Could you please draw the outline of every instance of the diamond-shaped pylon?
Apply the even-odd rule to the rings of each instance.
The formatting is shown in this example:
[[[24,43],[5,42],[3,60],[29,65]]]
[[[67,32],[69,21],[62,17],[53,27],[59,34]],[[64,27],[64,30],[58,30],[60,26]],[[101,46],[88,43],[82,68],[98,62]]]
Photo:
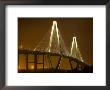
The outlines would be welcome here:
[[[73,37],[73,39],[71,47],[71,51],[70,56],[72,56],[72,57],[82,61],[83,63],[83,60],[79,49],[78,46],[77,42],[76,37]]]
[[[62,37],[59,30],[57,25],[57,21],[53,21],[52,27],[50,31],[45,35],[47,36],[43,36],[45,37],[39,42],[39,45],[38,43],[34,50],[35,51],[47,52],[61,54],[68,56],[69,54],[69,53],[66,47]]]

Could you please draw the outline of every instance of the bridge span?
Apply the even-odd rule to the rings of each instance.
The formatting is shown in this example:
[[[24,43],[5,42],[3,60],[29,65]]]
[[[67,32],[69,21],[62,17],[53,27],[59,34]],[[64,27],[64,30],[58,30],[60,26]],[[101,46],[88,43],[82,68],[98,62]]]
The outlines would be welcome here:
[[[35,51],[27,50],[18,50],[18,72],[21,73],[92,73],[93,71],[93,66],[91,65],[86,64],[85,62],[81,62],[81,60],[79,60],[70,56],[66,56],[62,54],[61,56],[61,54],[46,52]]]

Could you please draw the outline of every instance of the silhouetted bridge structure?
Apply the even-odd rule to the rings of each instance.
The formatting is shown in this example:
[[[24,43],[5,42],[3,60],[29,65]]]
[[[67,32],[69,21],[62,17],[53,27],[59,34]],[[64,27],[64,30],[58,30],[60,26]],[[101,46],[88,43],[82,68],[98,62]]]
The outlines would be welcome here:
[[[92,64],[91,66],[77,59],[72,57],[59,54],[47,52],[34,51],[28,50],[18,50],[18,72],[21,73],[64,73],[68,72],[71,73],[69,72],[76,73],[91,73],[93,72],[93,68]]]

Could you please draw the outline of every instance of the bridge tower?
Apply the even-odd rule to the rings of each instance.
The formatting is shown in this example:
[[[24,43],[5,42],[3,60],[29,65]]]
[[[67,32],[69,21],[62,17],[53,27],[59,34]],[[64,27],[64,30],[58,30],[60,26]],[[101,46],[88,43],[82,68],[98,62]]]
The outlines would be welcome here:
[[[47,52],[61,54],[68,56],[69,54],[68,50],[67,49],[63,39],[61,35],[57,25],[57,21],[53,21],[53,23],[51,29],[51,31],[50,29],[48,33],[47,31],[47,33],[44,37],[39,43],[39,45],[38,43],[34,50],[35,51]]]
[[[71,51],[70,56],[72,56],[72,57],[82,61],[83,62],[84,62],[81,55],[77,42],[76,37],[73,37],[73,39],[71,47]]]

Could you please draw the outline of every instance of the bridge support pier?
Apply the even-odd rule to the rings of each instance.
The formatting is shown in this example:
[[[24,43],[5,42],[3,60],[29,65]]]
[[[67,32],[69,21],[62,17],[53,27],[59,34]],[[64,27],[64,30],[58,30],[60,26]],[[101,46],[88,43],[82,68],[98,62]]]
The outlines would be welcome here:
[[[28,54],[26,54],[26,69],[28,72]]]

